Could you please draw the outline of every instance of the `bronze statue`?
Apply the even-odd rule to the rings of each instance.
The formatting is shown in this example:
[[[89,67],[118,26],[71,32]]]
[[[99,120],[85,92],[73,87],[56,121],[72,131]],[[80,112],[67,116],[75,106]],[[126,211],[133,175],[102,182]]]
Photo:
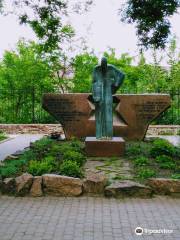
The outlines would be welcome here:
[[[116,92],[123,82],[125,75],[114,66],[109,64],[107,64],[107,60],[104,56],[101,61],[101,65],[99,65],[94,68],[93,75],[93,80],[92,93],[93,99],[95,103],[95,109],[96,131],[96,138],[99,139],[111,139],[113,136],[113,96]]]

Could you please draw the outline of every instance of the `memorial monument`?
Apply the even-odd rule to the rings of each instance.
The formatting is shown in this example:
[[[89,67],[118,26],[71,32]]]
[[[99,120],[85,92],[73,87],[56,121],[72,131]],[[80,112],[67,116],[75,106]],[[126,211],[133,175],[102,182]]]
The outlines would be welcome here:
[[[146,134],[149,124],[154,120],[170,106],[170,96],[167,94],[154,93],[134,94],[115,94],[117,90],[123,82],[124,75],[117,69],[113,66],[106,64],[106,60],[104,58],[100,66],[95,67],[93,75],[93,94],[89,93],[68,93],[64,94],[56,93],[47,93],[43,95],[42,104],[44,109],[48,112],[58,121],[59,121],[64,131],[66,139],[76,137],[80,139],[84,139],[87,137],[93,137],[96,142],[96,146],[104,140],[105,144],[108,144],[106,140],[113,141],[113,137],[121,137],[123,147],[123,138],[125,141],[134,140],[143,140]],[[100,104],[99,98],[104,99]],[[106,148],[111,155],[110,149]],[[102,84],[102,80],[104,80],[104,85]],[[103,98],[102,98],[102,93],[104,93]],[[103,69],[101,74],[101,68]],[[97,121],[95,123],[95,117]],[[104,87],[102,92],[103,85]]]

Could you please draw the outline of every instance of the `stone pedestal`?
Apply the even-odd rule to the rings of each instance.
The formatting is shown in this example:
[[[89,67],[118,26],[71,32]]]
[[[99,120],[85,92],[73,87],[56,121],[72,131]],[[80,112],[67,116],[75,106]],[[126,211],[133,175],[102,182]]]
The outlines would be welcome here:
[[[85,142],[85,148],[87,156],[100,157],[112,157],[119,156],[117,157],[124,155],[125,149],[125,142],[123,138],[119,137],[114,137],[110,140],[99,140],[95,138],[97,137],[86,137]]]

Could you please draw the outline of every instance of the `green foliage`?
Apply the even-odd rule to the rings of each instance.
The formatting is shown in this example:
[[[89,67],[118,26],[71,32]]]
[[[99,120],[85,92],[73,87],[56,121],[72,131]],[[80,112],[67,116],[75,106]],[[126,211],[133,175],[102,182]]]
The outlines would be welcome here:
[[[170,29],[171,25],[169,19],[169,17],[173,15],[177,10],[180,5],[179,0],[151,0],[145,1],[147,0],[140,1],[132,0],[128,0],[126,6],[123,10],[123,15],[122,20],[127,22],[136,24],[137,32],[138,37],[141,45],[147,48],[150,47],[160,48],[164,48],[168,37],[170,33]]]
[[[135,157],[133,156],[141,155],[142,154],[141,150],[140,145],[139,143],[132,143],[134,142],[130,143],[127,145],[126,151],[126,155],[130,157]]]
[[[142,179],[142,180],[145,179],[149,178],[154,177],[156,176],[156,172],[152,169],[146,168],[139,168],[137,172],[137,178]]]
[[[94,54],[84,53],[80,55],[78,55],[74,58],[73,65],[74,73],[73,82],[74,86],[73,88],[73,92],[91,92],[92,76],[93,68],[97,65],[98,61],[97,57]]]
[[[150,155],[151,143],[149,143],[141,141],[136,142],[132,141],[133,142],[128,142],[126,148],[126,156],[127,156],[133,159],[134,158],[137,156],[137,157],[142,156],[148,157]]]
[[[53,85],[51,75],[51,70],[48,61],[43,58],[38,49],[38,45],[32,42],[30,43],[26,43],[22,41],[19,41],[16,51],[6,51],[0,64],[0,88],[2,89],[0,92],[1,103],[0,104],[0,112],[3,112],[3,119],[7,122],[5,123],[22,122],[29,123],[33,121],[38,120],[38,113],[36,116],[35,111],[40,111],[41,105],[42,92],[53,92]],[[49,115],[45,114],[45,118]]]
[[[53,171],[54,167],[54,158],[49,156],[50,157],[47,157],[40,161],[34,160],[33,160],[29,162],[28,171],[30,173],[33,175],[41,175],[47,173],[51,173]]]
[[[149,162],[147,157],[141,156],[137,158],[134,160],[135,167],[136,166],[143,166],[148,164],[148,162]]]
[[[82,152],[83,150],[84,145],[78,140],[74,139],[73,139],[69,141],[61,144],[60,147],[60,151],[63,153],[67,151],[71,151]]]
[[[26,0],[20,0],[15,2],[18,8],[24,7],[23,10],[19,13],[20,23],[23,24],[28,24],[32,29],[41,42],[42,51],[51,53],[55,50],[59,49],[59,44],[63,42],[64,40],[69,39],[75,34],[71,26],[62,22],[61,17],[66,15],[67,3],[63,0],[59,0],[47,1],[45,0],[41,1],[41,4],[37,4],[36,1]]]
[[[45,137],[43,137],[43,138],[31,144],[31,148],[35,151],[42,151],[49,150],[52,144],[53,144],[53,140],[49,138]]]
[[[0,141],[5,140],[7,138],[6,134],[0,131]]]
[[[174,179],[180,180],[180,174],[172,174],[171,178]]]
[[[60,174],[73,177],[82,177],[83,175],[82,171],[80,167],[76,161],[69,160],[65,160],[67,161],[64,161],[60,167]]]
[[[84,163],[86,159],[82,152],[83,144],[76,139],[66,142],[58,142],[50,139],[46,137],[31,144],[31,149],[27,151],[17,159],[6,159],[0,167],[0,176],[4,178],[7,177],[14,177],[19,175],[24,172],[28,172],[34,175],[41,175],[47,173],[59,173],[59,169],[61,169],[64,174],[71,174],[67,176],[82,176],[82,172],[81,168]],[[73,164],[70,163],[73,162]],[[61,168],[62,164],[62,170]]]
[[[164,155],[159,155],[161,156],[157,156],[155,160],[159,163],[159,167],[163,169],[175,169],[176,167],[176,165],[172,157]]]
[[[151,156],[154,157],[162,155],[174,156],[175,152],[175,147],[166,140],[164,139],[158,139],[153,142],[153,145],[150,151]]]
[[[156,161],[160,163],[164,163],[173,162],[173,161],[172,157],[165,155],[159,155],[161,156],[157,156],[155,159]]]
[[[160,165],[160,168],[165,169],[170,169],[174,170],[176,168],[176,164],[173,162],[163,162],[165,163],[160,163],[159,167]]]
[[[24,167],[26,164],[26,160],[22,159],[9,159],[4,161],[2,166],[0,166],[0,176],[4,177],[2,178],[16,176],[19,172],[23,171]]]
[[[63,156],[63,160],[65,161],[69,160],[74,161],[80,166],[82,166],[86,159],[84,155],[78,152],[74,151],[67,151],[65,152],[64,152]]]
[[[7,166],[9,165],[5,166],[6,167],[0,167],[0,176],[4,178],[9,177],[15,176],[18,170],[16,166],[12,165]]]

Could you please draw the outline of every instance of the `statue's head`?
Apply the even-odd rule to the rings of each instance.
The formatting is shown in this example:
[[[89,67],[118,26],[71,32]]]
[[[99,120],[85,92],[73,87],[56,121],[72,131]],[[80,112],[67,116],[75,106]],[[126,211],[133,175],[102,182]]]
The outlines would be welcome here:
[[[102,57],[101,61],[101,65],[102,73],[104,73],[104,75],[107,71],[107,58],[103,57]]]

